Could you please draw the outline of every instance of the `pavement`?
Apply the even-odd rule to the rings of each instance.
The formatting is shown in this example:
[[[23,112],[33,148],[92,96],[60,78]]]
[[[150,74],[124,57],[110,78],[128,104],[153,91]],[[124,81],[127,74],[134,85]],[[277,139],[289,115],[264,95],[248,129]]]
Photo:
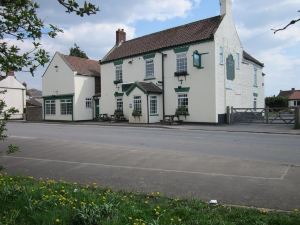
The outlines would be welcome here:
[[[117,190],[136,191],[146,193],[158,191],[169,197],[196,198],[206,201],[215,199],[224,204],[228,204],[287,210],[300,209],[300,140],[297,131],[288,133],[290,129],[281,127],[263,128],[269,131],[273,129],[274,133],[266,132],[262,133],[262,128],[257,127],[257,132],[243,132],[244,126],[237,130],[223,130],[216,126],[208,128],[202,126],[158,127],[107,126],[91,126],[91,124],[69,124],[17,123],[8,123],[8,141],[0,144],[0,149],[5,149],[11,142],[21,147],[21,152],[0,158],[0,164],[7,168],[8,173],[66,180],[71,182],[90,183],[95,182],[102,186]],[[275,133],[279,128],[281,133]],[[285,129],[288,134],[282,134]]]

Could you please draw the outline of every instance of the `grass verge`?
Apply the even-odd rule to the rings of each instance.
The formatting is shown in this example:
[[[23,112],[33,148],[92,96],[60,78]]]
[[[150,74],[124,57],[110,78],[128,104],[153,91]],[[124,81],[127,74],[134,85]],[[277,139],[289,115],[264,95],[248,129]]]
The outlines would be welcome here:
[[[300,215],[298,211],[290,213],[269,212],[265,210],[261,210],[219,206],[212,206],[197,200],[187,200],[171,199],[160,196],[157,192],[146,195],[130,193],[114,192],[108,189],[104,189],[98,188],[96,184],[81,186],[75,183],[57,182],[53,180],[35,180],[30,177],[14,177],[0,174],[0,225],[51,225],[55,224],[78,225],[172,225],[180,224],[189,225],[300,225]]]

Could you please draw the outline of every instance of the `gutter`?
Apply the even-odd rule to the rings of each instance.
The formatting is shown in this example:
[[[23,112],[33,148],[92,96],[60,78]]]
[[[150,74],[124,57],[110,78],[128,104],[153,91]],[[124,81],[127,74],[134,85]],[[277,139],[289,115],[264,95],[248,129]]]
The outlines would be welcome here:
[[[162,97],[163,113],[163,119],[165,116],[165,76],[164,69],[165,65],[164,64],[164,57],[167,55],[162,52],[160,52],[162,57]]]

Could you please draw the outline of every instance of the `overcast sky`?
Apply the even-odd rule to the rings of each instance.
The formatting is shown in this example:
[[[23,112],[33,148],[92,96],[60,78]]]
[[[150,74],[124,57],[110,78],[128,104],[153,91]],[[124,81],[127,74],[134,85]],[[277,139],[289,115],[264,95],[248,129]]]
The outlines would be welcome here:
[[[70,46],[76,43],[85,51],[90,58],[99,60],[112,48],[115,42],[115,31],[119,28],[125,29],[127,33],[127,40],[164,29],[191,22],[220,14],[219,0],[108,0],[91,0],[94,4],[99,5],[101,11],[96,15],[83,18],[65,13],[63,8],[55,1],[36,0],[40,5],[39,15],[45,22],[57,25],[65,31],[55,39],[42,39],[43,47],[49,51],[52,57],[56,50],[68,55]],[[300,23],[293,26],[287,30],[274,35],[270,29],[284,26],[291,20],[300,17],[300,0],[233,0],[233,11],[237,29],[245,50],[261,61],[265,63],[266,82],[266,96],[278,94],[279,90],[295,88],[300,89]],[[18,73],[18,80],[26,81],[29,87],[41,89],[41,76],[46,68],[40,68],[33,78],[30,74]],[[21,44],[23,49],[29,48],[30,44],[25,42]]]

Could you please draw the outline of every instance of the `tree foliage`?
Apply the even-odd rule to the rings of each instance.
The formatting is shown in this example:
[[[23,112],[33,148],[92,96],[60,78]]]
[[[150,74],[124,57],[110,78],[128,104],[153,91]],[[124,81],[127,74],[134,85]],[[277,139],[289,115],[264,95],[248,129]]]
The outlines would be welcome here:
[[[267,107],[274,108],[281,108],[288,107],[288,98],[279,96],[278,97],[274,96],[272,97],[268,97],[265,99],[265,103]]]
[[[85,52],[81,50],[79,46],[78,46],[75,42],[74,47],[70,48],[70,52],[69,54],[70,56],[74,56],[82,58],[88,59],[88,57]]]
[[[46,37],[55,38],[59,33],[64,31],[52,24],[47,24],[38,16],[37,11],[39,7],[35,0],[0,0],[0,71],[7,73],[11,71],[17,72],[22,71],[30,72],[33,76],[36,70],[40,65],[44,66],[50,59],[48,52],[42,47],[41,42],[42,37]],[[95,14],[100,9],[89,2],[84,2],[83,6],[79,5],[76,0],[57,0],[57,2],[65,8],[67,13],[75,13],[80,16]],[[12,114],[17,112],[14,108],[10,109],[5,109],[6,106],[3,100],[0,99],[0,141],[3,141],[7,138],[6,133],[6,122]],[[28,41],[31,43],[30,50],[22,49],[17,45],[24,41]],[[10,154],[18,150],[17,146],[10,145],[9,149],[6,153]],[[0,154],[3,153],[0,149]]]
[[[36,14],[39,6],[34,0],[0,0],[0,16],[1,20],[0,27],[0,71],[6,72],[11,71],[25,71],[29,72],[33,75],[36,69],[41,65],[43,66],[50,61],[50,55],[44,50],[41,44],[41,38],[44,36],[52,38],[56,38],[57,34],[64,31],[51,24],[45,24],[43,20]],[[86,2],[81,6],[74,0],[57,0],[62,6],[66,8],[66,12],[71,13],[73,12],[80,16],[95,14],[99,9],[93,4]],[[32,44],[31,49],[25,52],[16,45],[8,42],[13,39],[14,43],[22,42],[28,39]]]

